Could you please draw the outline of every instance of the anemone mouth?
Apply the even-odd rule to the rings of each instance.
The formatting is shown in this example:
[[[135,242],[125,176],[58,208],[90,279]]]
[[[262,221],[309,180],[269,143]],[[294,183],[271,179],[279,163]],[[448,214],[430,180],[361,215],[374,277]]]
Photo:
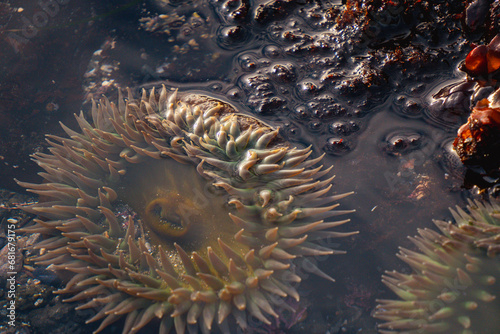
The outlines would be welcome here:
[[[188,251],[200,251],[209,247],[218,248],[217,239],[220,238],[229,244],[233,244],[232,237],[238,230],[229,217],[229,213],[235,213],[228,203],[229,197],[227,193],[221,189],[217,189],[213,184],[213,180],[203,178],[196,170],[196,166],[180,163],[170,157],[149,161],[146,169],[140,164],[130,166],[121,181],[117,192],[119,200],[133,208],[145,231],[145,235],[152,245],[161,245],[166,250],[175,251],[174,242]]]
[[[179,238],[184,236],[193,229],[192,225],[198,223],[199,226],[202,216],[200,210],[192,203],[187,199],[180,196],[179,194],[170,193],[163,197],[155,199],[146,206],[145,211],[145,218],[146,225],[159,235],[159,237],[169,238],[167,237]],[[187,216],[189,208],[190,209],[196,212],[192,215]]]
[[[125,316],[123,333],[135,333],[156,317],[160,322],[159,332],[166,333],[173,327],[177,333],[196,331],[210,332],[215,322],[223,332],[229,332],[228,321],[234,322],[243,330],[249,329],[247,318],[251,315],[267,325],[271,324],[270,317],[279,319],[278,309],[292,310],[285,298],[301,299],[295,287],[302,279],[294,271],[294,261],[301,257],[311,273],[333,280],[306,257],[343,253],[317,244],[320,240],[349,236],[358,232],[337,232],[328,230],[346,223],[348,219],[337,221],[330,218],[352,212],[348,210],[333,210],[339,205],[333,203],[351,194],[330,194],[332,177],[327,177],[331,169],[318,165],[322,158],[308,159],[312,149],[293,149],[279,136],[279,132],[254,118],[238,114],[232,106],[213,98],[192,94],[177,98],[177,92],[168,93],[164,86],[158,94],[153,90],[136,100],[130,92],[127,100],[120,95],[117,105],[104,98],[92,107],[92,125],[81,114],[77,119],[81,132],[62,126],[70,138],[48,136],[50,154],[36,153],[33,158],[45,172],[41,173],[46,182],[40,184],[18,183],[41,196],[40,202],[22,209],[42,216],[32,226],[22,230],[27,233],[41,233],[45,238],[34,247],[46,251],[35,258],[38,264],[69,273],[73,276],[58,293],[72,295],[67,301],[85,302],[77,309],[96,308],[101,310],[87,322],[102,321],[96,333]]]

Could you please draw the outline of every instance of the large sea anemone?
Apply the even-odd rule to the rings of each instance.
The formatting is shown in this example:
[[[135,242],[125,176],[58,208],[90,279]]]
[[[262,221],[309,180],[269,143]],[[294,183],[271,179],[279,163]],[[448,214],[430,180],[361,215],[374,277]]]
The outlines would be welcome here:
[[[330,194],[332,177],[327,177],[331,169],[317,166],[323,157],[308,159],[312,149],[291,148],[279,135],[279,131],[251,117],[240,114],[228,104],[206,96],[188,93],[181,98],[164,87],[158,92],[144,90],[141,99],[134,100],[130,91],[126,100],[120,94],[117,105],[104,98],[92,107],[92,123],[87,122],[83,114],[76,117],[81,131],[74,131],[62,125],[69,138],[48,135],[49,153],[36,153],[33,158],[45,172],[39,174],[45,179],[42,184],[18,183],[41,197],[39,202],[23,209],[39,216],[34,225],[23,229],[24,233],[42,233],[43,239],[34,247],[40,251],[35,258],[37,265],[46,265],[69,278],[60,293],[73,295],[66,301],[82,301],[78,309],[95,308],[99,311],[88,322],[101,321],[98,332],[124,316],[123,333],[135,333],[151,322],[159,322],[159,333],[168,333],[173,326],[178,334],[186,330],[210,332],[216,322],[222,331],[228,332],[228,323],[234,321],[243,329],[248,328],[247,317],[252,316],[268,326],[273,318],[279,319],[279,310],[287,308],[286,298],[300,299],[296,286],[302,279],[293,271],[301,263],[311,272],[330,279],[306,257],[342,253],[324,246],[327,239],[347,236],[357,233],[327,231],[349,220],[332,221],[328,219],[351,211],[335,210],[338,205],[332,203],[350,194]]]
[[[442,233],[427,229],[419,230],[419,236],[410,239],[418,248],[420,252],[402,249],[397,256],[412,267],[413,273],[405,274],[394,271],[387,272],[382,281],[402,299],[400,300],[380,300],[374,317],[387,321],[378,326],[382,333],[421,333],[494,334],[500,331],[500,260],[497,255],[500,250],[500,206],[495,203],[471,201],[468,207],[469,214],[457,207],[456,211],[452,211],[456,224],[439,221],[433,222]]]

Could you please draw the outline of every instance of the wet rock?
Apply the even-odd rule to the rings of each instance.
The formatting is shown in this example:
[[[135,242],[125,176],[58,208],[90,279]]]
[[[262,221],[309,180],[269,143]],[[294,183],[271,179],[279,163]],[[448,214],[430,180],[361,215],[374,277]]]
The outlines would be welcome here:
[[[39,280],[35,278],[29,278],[26,276],[21,276],[19,283],[16,290],[16,305],[18,310],[22,311],[26,311],[31,310],[37,308],[42,308],[46,306],[54,297],[53,292],[57,289],[52,286],[44,284]]]
[[[22,269],[23,261],[23,256],[21,250],[21,244],[16,241],[12,242],[14,243],[9,242],[1,249],[0,254],[0,282],[5,282],[7,278],[9,278],[12,272],[18,272]]]
[[[34,333],[30,328],[26,326],[20,327],[10,327],[0,326],[0,330],[2,334],[32,334]]]
[[[491,86],[488,86],[484,87],[477,87],[471,97],[471,104],[472,106],[476,105],[479,101],[484,99],[486,98],[494,92],[495,88]]]
[[[500,68],[500,34],[498,34],[486,45],[480,45],[475,47],[467,56],[461,69],[474,78],[482,80],[490,81],[498,75],[498,71]]]
[[[6,231],[5,238],[6,243],[0,251],[0,281],[2,285],[7,279],[21,271],[23,264],[24,257],[22,251],[26,245],[29,238],[28,236],[18,237],[16,231],[19,220],[13,218],[5,219],[5,227]]]
[[[280,20],[284,18],[298,5],[299,1],[293,0],[272,0],[258,6],[255,11],[254,20],[262,24],[268,23],[272,21]],[[305,1],[302,2],[305,3]]]
[[[465,68],[469,74],[473,76],[488,74],[487,52],[488,51],[487,46],[483,45],[474,48],[467,56],[465,62]]]
[[[464,179],[466,174],[467,168],[463,164],[460,158],[455,150],[454,151],[453,144],[454,138],[447,140],[441,144],[439,149],[440,161],[441,168],[445,171],[445,179],[449,180],[450,184],[450,189],[454,189],[457,190],[463,187]]]
[[[276,81],[280,83],[290,83],[295,81],[297,76],[296,72],[297,72],[295,65],[291,63],[281,64],[277,64],[273,65],[270,70],[270,74],[272,78]]]
[[[487,171],[498,170],[500,166],[500,104],[497,102],[500,95],[500,89],[488,97],[490,98],[479,101],[472,111],[466,124],[462,125],[458,131],[457,137],[454,142],[454,148],[465,165],[481,167]]]
[[[97,328],[97,325],[86,325],[85,322],[94,312],[93,310],[75,311],[76,303],[64,303],[57,299],[56,298],[55,304],[35,309],[29,312],[28,316],[31,327],[36,333],[44,333],[65,334],[69,333],[76,334],[83,334],[91,332]]]
[[[489,18],[489,24],[490,22],[488,29],[490,31],[491,35],[494,35],[498,33],[500,26],[500,2],[498,1],[494,1],[491,5],[490,9]]]
[[[327,139],[327,142],[324,148],[324,151],[329,154],[336,156],[341,156],[346,154],[353,150],[355,146],[355,144],[352,140],[339,137],[331,137]]]
[[[473,96],[474,92],[480,88],[476,82],[472,81],[460,81],[448,85],[439,90],[436,94],[433,95],[433,100],[429,106],[425,111],[429,121],[434,124],[438,125],[442,127],[454,129],[463,121],[470,111],[471,105],[471,96]]]
[[[248,42],[251,36],[247,30],[243,26],[237,25],[232,25],[230,26],[222,27],[218,29],[217,35],[217,39],[218,43],[222,48],[227,49],[235,49],[241,47]]]
[[[251,4],[249,0],[227,0],[223,2],[222,8],[224,13],[228,19],[236,21],[241,21],[247,18],[251,8]]]
[[[395,131],[392,131],[386,135],[382,144],[381,145],[382,150],[387,154],[393,156],[400,156],[405,155],[413,151],[420,149],[424,147],[427,141],[424,135],[416,131],[409,129],[399,129]]]
[[[423,84],[422,79],[425,74],[451,68],[449,60],[462,52],[461,24],[453,15],[464,12],[467,4],[459,1],[441,2],[435,6],[419,1],[352,0],[323,2],[303,0],[271,1],[248,1],[234,0],[214,1],[209,4],[196,0],[185,2],[155,0],[153,9],[147,1],[137,21],[142,30],[131,33],[134,27],[111,36],[111,42],[103,51],[94,68],[101,69],[102,65],[111,72],[89,71],[89,93],[114,93],[116,87],[157,85],[162,81],[187,83],[186,88],[194,87],[223,94],[232,101],[249,107],[250,111],[269,119],[289,114],[301,123],[303,131],[309,131],[325,146],[331,133],[329,126],[336,121],[348,122],[350,117],[363,117],[374,114],[374,110],[390,95],[410,83],[416,87]],[[414,93],[399,108],[403,116],[422,117],[427,107],[424,88]],[[466,103],[468,96],[456,95],[448,99],[451,104]],[[329,119],[323,126],[315,126],[322,119]],[[365,121],[360,119],[358,126],[363,130]],[[213,81],[218,83],[218,90],[212,89]],[[141,50],[133,43],[139,38]],[[431,86],[435,84],[430,80],[426,81]]]
[[[347,136],[351,134],[360,130],[360,127],[357,121],[338,121],[331,124],[330,123],[329,129],[330,133],[341,136]]]
[[[474,31],[476,30],[484,24],[487,18],[489,10],[490,2],[489,0],[475,0],[468,5],[466,11],[466,15],[465,22],[468,28]]]

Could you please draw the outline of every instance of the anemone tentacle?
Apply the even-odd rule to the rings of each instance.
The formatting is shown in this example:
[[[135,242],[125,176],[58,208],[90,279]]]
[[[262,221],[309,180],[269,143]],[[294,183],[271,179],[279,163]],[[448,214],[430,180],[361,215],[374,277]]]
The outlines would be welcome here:
[[[301,279],[292,271],[295,258],[341,253],[315,243],[321,239],[350,236],[358,232],[334,232],[325,230],[344,224],[350,220],[330,221],[331,217],[353,212],[349,210],[335,210],[337,201],[351,194],[327,195],[331,188],[331,178],[325,178],[331,169],[318,166],[322,158],[308,159],[312,149],[291,148],[279,135],[279,131],[251,117],[237,113],[232,106],[213,98],[192,94],[179,98],[176,91],[170,93],[163,86],[159,92],[144,90],[140,99],[135,100],[130,90],[125,100],[120,92],[117,105],[104,97],[99,103],[93,102],[90,124],[82,114],[75,116],[81,131],[75,131],[61,125],[69,137],[48,136],[50,154],[36,153],[32,158],[44,171],[39,174],[46,180],[41,184],[17,182],[40,196],[39,202],[23,209],[40,216],[32,226],[22,229],[26,233],[41,233],[45,238],[34,247],[42,252],[35,258],[39,265],[49,265],[54,270],[72,273],[72,277],[58,293],[72,295],[65,300],[83,302],[77,309],[96,308],[100,310],[88,322],[101,321],[96,333],[125,316],[123,333],[135,333],[156,318],[159,322],[159,333],[168,333],[173,327],[178,334],[197,327],[203,332],[210,332],[215,322],[225,332],[230,315],[243,330],[248,327],[247,318],[250,314],[266,324],[279,317],[277,310],[287,306],[283,299],[289,297],[301,299],[296,288]],[[330,277],[311,263],[311,271],[323,277]]]
[[[494,202],[469,201],[468,213],[459,207],[451,211],[455,222],[433,221],[441,233],[428,229],[418,230],[419,235],[410,239],[418,248],[419,252],[402,248],[397,256],[412,268],[413,273],[405,274],[394,271],[388,272],[383,277],[383,281],[401,300],[379,300],[374,316],[386,322],[379,325],[380,333],[454,333],[465,334],[480,333],[491,334],[498,333],[500,322],[498,316],[500,309],[500,264],[498,256],[500,249],[500,206]]]

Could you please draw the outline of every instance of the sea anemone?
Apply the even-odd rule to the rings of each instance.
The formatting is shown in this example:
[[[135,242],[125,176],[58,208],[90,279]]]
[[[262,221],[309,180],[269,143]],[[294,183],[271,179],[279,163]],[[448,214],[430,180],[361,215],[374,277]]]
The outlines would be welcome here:
[[[498,333],[500,326],[499,312],[500,308],[500,263],[497,255],[500,250],[500,206],[495,203],[469,201],[468,213],[458,207],[452,213],[456,224],[439,221],[433,222],[442,233],[427,229],[418,230],[419,236],[410,239],[422,252],[417,252],[402,248],[397,256],[412,267],[413,273],[405,274],[394,271],[387,272],[382,281],[403,300],[379,300],[374,316],[387,322],[378,325],[381,333],[446,333],[469,334],[475,333],[488,334]]]
[[[85,120],[83,113],[75,117],[82,131],[76,132],[62,125],[69,138],[48,135],[49,153],[36,153],[33,160],[46,171],[40,174],[45,180],[40,184],[17,182],[40,196],[40,202],[22,209],[40,216],[33,225],[23,229],[24,233],[39,233],[44,237],[34,248],[40,250],[35,261],[69,277],[60,294],[73,294],[67,301],[81,301],[80,309],[95,308],[99,310],[88,322],[102,320],[96,333],[124,316],[123,333],[135,333],[157,317],[160,333],[168,333],[173,326],[179,334],[187,330],[210,332],[215,321],[222,331],[228,332],[228,321],[235,321],[243,330],[248,328],[247,317],[251,316],[270,326],[272,318],[279,319],[278,311],[287,308],[286,298],[300,299],[296,286],[302,279],[294,272],[299,260],[313,273],[331,280],[306,257],[343,253],[324,246],[327,239],[348,236],[357,233],[326,231],[349,221],[324,221],[352,211],[333,210],[339,205],[332,203],[350,194],[330,195],[332,177],[324,178],[331,170],[318,165],[322,158],[308,159],[312,149],[291,148],[279,135],[279,131],[252,117],[240,114],[229,104],[203,95],[187,94],[181,98],[164,87],[159,92],[143,90],[141,99],[134,100],[130,89],[126,100],[119,94],[117,105],[104,98],[92,106],[92,125]]]

